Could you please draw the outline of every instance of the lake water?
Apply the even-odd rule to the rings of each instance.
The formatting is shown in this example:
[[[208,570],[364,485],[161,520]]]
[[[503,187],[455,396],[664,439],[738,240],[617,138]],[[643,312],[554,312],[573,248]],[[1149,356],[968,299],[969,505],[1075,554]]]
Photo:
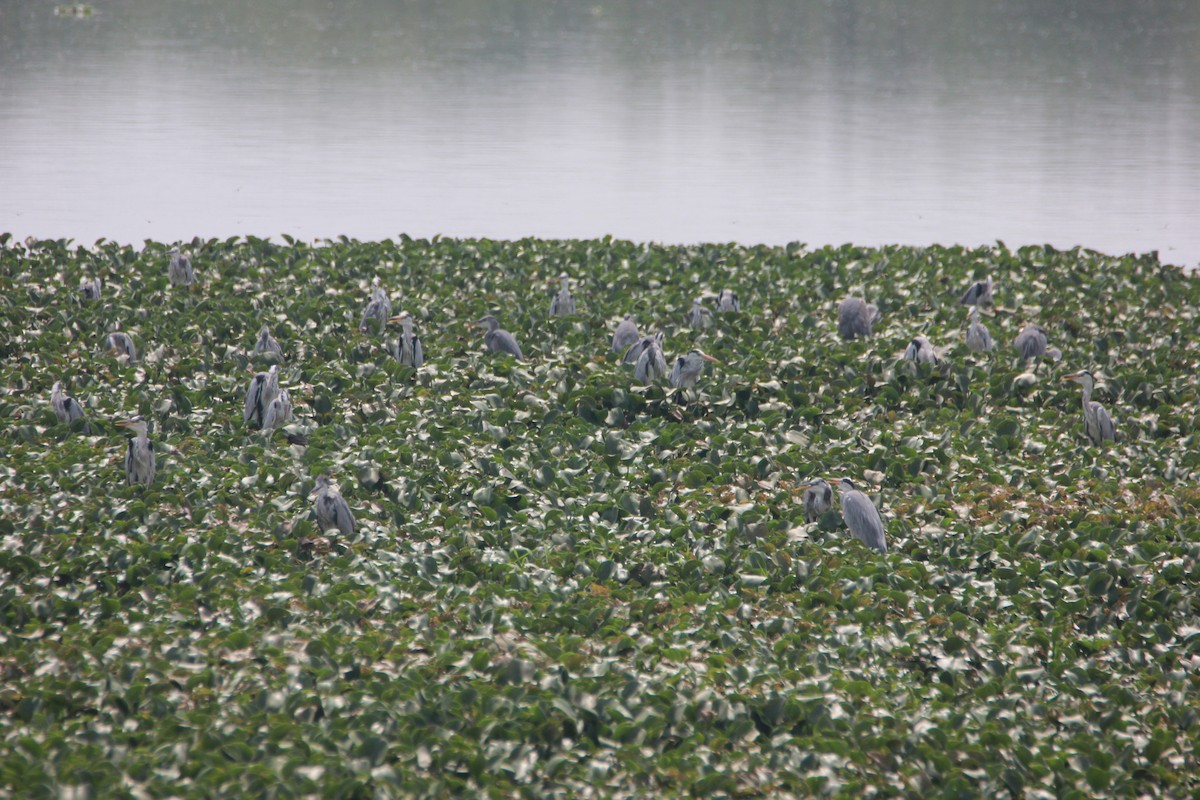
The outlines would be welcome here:
[[[607,234],[636,240],[843,243],[1075,244],[1116,253],[1158,250],[1163,261],[1196,266],[1200,251],[1200,4],[1191,0],[984,0],[776,2],[483,0],[323,2],[304,0],[96,0],[91,17],[56,16],[53,2],[0,0],[0,228],[15,234],[129,242],[235,235],[380,238],[398,236],[595,237]]]

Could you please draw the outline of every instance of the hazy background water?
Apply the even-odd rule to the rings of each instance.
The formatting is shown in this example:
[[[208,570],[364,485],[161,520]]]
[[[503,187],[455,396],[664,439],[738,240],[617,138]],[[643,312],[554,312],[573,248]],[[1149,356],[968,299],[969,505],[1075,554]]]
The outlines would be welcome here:
[[[592,237],[608,234],[636,240],[842,243],[1076,244],[1112,252],[1159,250],[1164,261],[1195,265],[1200,256],[1200,3],[1190,0],[957,0],[849,2],[434,0],[96,0],[93,17],[56,17],[54,2],[0,0],[0,229],[25,235],[133,242],[244,234],[376,238],[410,235]]]

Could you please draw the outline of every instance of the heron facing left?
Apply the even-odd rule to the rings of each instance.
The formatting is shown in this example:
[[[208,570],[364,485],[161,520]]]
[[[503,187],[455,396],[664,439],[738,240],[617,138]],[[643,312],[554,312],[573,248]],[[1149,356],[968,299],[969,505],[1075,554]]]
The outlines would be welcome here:
[[[392,315],[392,305],[390,299],[385,291],[380,285],[379,277],[376,277],[373,282],[373,288],[371,296],[363,311],[360,322],[359,331],[364,332],[368,331],[369,320],[375,320],[382,335],[388,320]]]
[[[129,440],[124,460],[127,484],[131,485],[138,484],[148,487],[153,483],[156,472],[154,445],[148,436],[148,423],[140,414],[127,420],[118,421],[116,425],[133,432],[134,436]]]
[[[395,346],[394,355],[401,364],[415,368],[420,367],[424,362],[423,347],[420,338],[413,332],[413,317],[408,311],[403,311],[398,315],[389,318],[388,323],[398,323],[402,324],[402,333]]]
[[[52,387],[51,406],[56,416],[61,423],[72,424],[75,420],[84,418],[83,408],[74,397],[64,394],[62,381],[56,381]],[[86,421],[83,426],[88,429]]]

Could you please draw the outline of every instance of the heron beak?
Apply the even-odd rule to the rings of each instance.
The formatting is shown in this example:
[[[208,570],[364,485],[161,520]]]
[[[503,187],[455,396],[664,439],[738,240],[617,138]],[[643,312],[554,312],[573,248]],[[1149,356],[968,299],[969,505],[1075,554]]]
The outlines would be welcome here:
[[[1081,373],[1074,373],[1063,376],[1059,382],[1075,382],[1081,377]]]
[[[840,478],[830,478],[825,481],[832,485],[841,485],[842,481]]]
[[[396,316],[390,317],[388,320],[389,323],[394,323],[399,322],[409,317],[407,314],[401,314]]]
[[[720,364],[722,362],[715,358],[705,353],[700,352],[701,357],[707,361]]]

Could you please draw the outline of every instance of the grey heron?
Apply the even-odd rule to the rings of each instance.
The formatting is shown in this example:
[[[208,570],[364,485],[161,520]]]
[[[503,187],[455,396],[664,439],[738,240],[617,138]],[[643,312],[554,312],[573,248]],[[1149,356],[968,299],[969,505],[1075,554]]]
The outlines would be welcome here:
[[[196,282],[196,277],[189,256],[181,252],[179,247],[175,247],[169,252],[170,260],[168,273],[171,286],[190,286]]]
[[[936,350],[928,338],[924,336],[916,336],[911,340],[904,353],[904,358],[917,363],[938,363],[940,359]]]
[[[85,278],[81,282],[79,291],[85,301],[96,301],[100,299],[101,295],[101,282],[99,278],[93,278],[89,280]]]
[[[689,352],[676,358],[669,379],[670,385],[675,388],[685,389],[694,387],[703,371],[705,361],[720,363],[717,359],[705,353],[699,349],[694,349]]]
[[[628,362],[635,359],[637,355],[633,355],[632,346],[641,339],[633,315],[625,315],[624,319],[618,325],[613,335],[612,342],[612,348],[614,352],[626,354],[624,360]]]
[[[105,342],[105,350],[118,357],[126,356],[129,362],[135,362],[137,359],[137,350],[131,337],[125,332],[117,331],[107,335]]]
[[[138,415],[126,420],[119,421],[115,424],[136,434],[129,441],[124,460],[127,484],[131,485],[138,484],[148,487],[153,483],[156,473],[154,444],[148,437],[148,423],[142,416]]]
[[[269,371],[256,373],[251,380],[246,393],[244,404],[244,421],[256,423],[260,428],[264,426],[264,416],[267,409],[279,394],[280,390],[278,378],[278,365],[272,365]]]
[[[662,347],[663,334],[659,333],[654,336],[643,337],[639,343],[632,347],[638,352],[634,370],[635,379],[641,382],[645,385],[649,385],[667,374],[667,366]]]
[[[402,332],[395,346],[394,355],[401,364],[415,368],[420,367],[424,361],[423,347],[419,337],[413,333],[413,317],[408,311],[403,311],[399,314],[389,318],[388,323],[394,323],[399,322],[402,326]]]
[[[969,287],[963,295],[960,301],[960,305],[981,306],[993,305],[993,297],[992,293],[993,285],[992,279],[989,275],[987,278],[976,282]]]
[[[270,332],[269,326],[264,324],[261,329],[257,340],[253,350],[253,355],[257,356],[261,355],[274,356],[277,360],[282,361],[283,357],[282,349],[278,341],[273,338]]]
[[[740,305],[738,295],[732,290],[725,288],[719,294],[717,300],[717,313],[740,312]]]
[[[1062,381],[1068,381],[1080,384],[1082,388],[1082,399],[1085,429],[1085,434],[1091,443],[1098,446],[1105,441],[1116,441],[1115,425],[1106,409],[1098,402],[1090,400],[1094,386],[1094,379],[1090,371],[1083,370],[1062,377]]]
[[[379,284],[379,279],[377,276],[373,282],[373,288],[371,296],[363,311],[360,323],[359,330],[363,332],[367,331],[370,319],[375,319],[382,334],[386,326],[386,322],[392,315],[392,304],[387,294]]]
[[[990,352],[994,347],[994,342],[987,328],[979,319],[978,305],[971,305],[968,316],[969,322],[965,338],[966,345],[973,352]]]
[[[485,344],[490,352],[501,352],[510,354],[519,360],[523,359],[522,351],[513,334],[500,328],[498,321],[495,316],[489,314],[475,321],[475,325],[487,328],[484,335]]]
[[[558,276],[561,282],[561,289],[552,300],[550,308],[550,316],[564,316],[573,315],[576,310],[576,305],[569,288],[569,276],[567,272],[563,272]]]
[[[69,424],[85,416],[82,408],[75,398],[64,394],[62,381],[56,381],[52,387],[51,400],[51,406],[59,422]],[[84,422],[85,431],[88,423]]]
[[[1029,324],[1014,339],[1013,344],[1022,359],[1026,361],[1048,355],[1052,360],[1058,361],[1062,356],[1061,351],[1056,348],[1048,347],[1047,333],[1045,329],[1035,324]]]
[[[353,534],[355,525],[353,516],[347,503],[337,489],[331,486],[329,476],[321,475],[316,480],[316,484],[312,494],[315,498],[315,512],[322,531],[336,528],[343,535],[348,536]]]
[[[293,408],[288,391],[284,388],[280,388],[278,393],[266,408],[262,416],[262,430],[272,430],[281,427],[292,418]]]
[[[829,483],[839,486],[842,514],[848,528],[854,537],[868,546],[883,553],[888,552],[884,534],[884,527],[878,510],[864,493],[856,489],[854,484],[849,478],[831,478]]]
[[[703,306],[701,298],[695,298],[689,311],[688,316],[688,323],[691,328],[699,330],[708,327],[712,322],[712,312]]]
[[[856,338],[870,336],[872,332],[873,325],[882,318],[877,307],[858,297],[848,297],[840,302],[838,308],[838,332],[843,340],[852,340]]]
[[[818,520],[821,516],[832,508],[832,489],[828,482],[821,478],[799,484],[803,487],[807,487],[803,497],[803,501],[806,522],[812,523]]]

